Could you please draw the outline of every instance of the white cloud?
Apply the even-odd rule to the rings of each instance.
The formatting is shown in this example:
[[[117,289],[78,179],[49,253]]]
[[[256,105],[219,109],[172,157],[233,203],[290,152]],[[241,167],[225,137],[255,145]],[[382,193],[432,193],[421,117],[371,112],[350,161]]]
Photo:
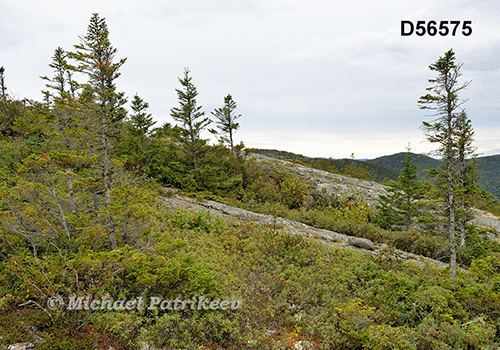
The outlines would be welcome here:
[[[246,144],[285,149],[303,154],[342,157],[353,153],[362,158],[402,151],[410,136],[416,147],[423,137],[418,128],[425,115],[415,104],[433,75],[427,67],[451,47],[455,49],[458,61],[463,62],[463,79],[474,80],[464,95],[470,99],[466,106],[474,124],[478,126],[477,140],[484,152],[499,149],[498,140],[490,134],[479,133],[479,127],[499,135],[500,87],[497,83],[500,76],[500,24],[498,20],[500,5],[494,0],[453,0],[409,2],[390,0],[378,2],[359,0],[341,3],[324,0],[169,0],[126,0],[67,2],[60,0],[0,0],[0,64],[6,67],[7,86],[21,97],[40,98],[43,85],[38,76],[51,74],[48,64],[57,45],[69,50],[85,32],[91,13],[98,12],[107,19],[112,41],[117,48],[119,57],[129,57],[117,86],[129,95],[137,92],[150,103],[151,111],[160,122],[170,121],[169,110],[176,102],[177,79],[188,66],[200,94],[198,99],[208,112],[222,103],[222,97],[231,92],[239,106],[239,113],[243,114],[240,133]],[[419,20],[461,19],[473,21],[473,35],[469,37],[400,37],[400,23],[402,19]]]

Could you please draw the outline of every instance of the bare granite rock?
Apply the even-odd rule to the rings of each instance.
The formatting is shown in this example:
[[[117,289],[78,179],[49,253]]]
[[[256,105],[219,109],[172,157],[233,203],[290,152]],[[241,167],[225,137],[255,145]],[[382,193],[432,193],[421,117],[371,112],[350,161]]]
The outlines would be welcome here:
[[[364,238],[356,237],[349,237],[348,239],[348,243],[352,246],[359,248],[368,250],[372,250],[374,249],[374,245],[372,241],[368,239]]]
[[[229,220],[235,220],[250,221],[257,224],[264,225],[278,225],[280,229],[290,234],[310,237],[321,240],[321,242],[327,246],[332,246],[343,247],[348,249],[361,250],[366,253],[374,255],[379,255],[389,248],[384,244],[374,243],[366,239],[365,246],[358,246],[363,243],[352,244],[351,242],[361,242],[362,238],[351,236],[328,230],[316,228],[302,223],[287,219],[253,212],[213,201],[207,200],[199,201],[176,194],[171,197],[164,197],[163,199],[166,205],[171,208],[181,208],[198,211],[203,210],[207,211],[213,215],[221,216]],[[439,268],[446,268],[448,264],[429,258],[396,249],[392,249],[391,254],[394,258],[399,260],[408,261],[420,266],[433,266]]]
[[[277,165],[291,172],[296,174],[307,181],[314,190],[314,195],[319,196],[331,197],[333,196],[350,198],[355,197],[364,201],[373,208],[378,202],[379,196],[387,193],[386,187],[376,182],[358,179],[304,166],[300,164],[295,163],[264,156],[259,154],[251,153],[248,158],[253,158],[259,162],[263,162]]]
[[[34,344],[27,342],[23,342],[21,343],[16,343],[11,345],[6,349],[9,350],[33,350],[34,348]]]
[[[375,208],[379,201],[379,196],[387,194],[386,187],[374,181],[362,180],[311,168],[297,163],[277,159],[258,154],[250,153],[247,158],[252,158],[261,163],[274,164],[296,174],[307,181],[314,190],[314,196],[329,198],[335,197],[355,198],[366,202],[371,208]],[[486,212],[476,210],[475,216],[471,223],[483,227],[491,228],[500,234],[500,221],[498,217]],[[492,234],[489,239],[496,239]]]
[[[284,231],[290,234],[295,234],[312,237],[321,240],[326,246],[339,246],[351,249],[362,250],[366,253],[374,255],[389,254],[395,259],[408,261],[421,266],[431,266],[439,268],[447,268],[448,264],[429,258],[396,249],[391,249],[385,244],[375,243],[367,239],[347,235],[323,229],[316,228],[302,223],[279,217],[257,213],[216,202],[207,200],[200,201],[182,196],[174,189],[168,189],[167,193],[162,196],[168,207],[182,207],[194,210],[206,210],[212,214],[222,216],[230,220],[237,220],[250,221],[264,225],[277,225]],[[307,167],[299,164],[272,158],[257,154],[250,154],[248,158],[253,158],[258,162],[272,166],[273,164],[298,175],[309,183],[316,195],[353,197],[364,200],[369,206],[374,207],[378,202],[380,195],[387,194],[386,187],[375,182],[357,179]],[[477,211],[473,224],[492,228],[500,233],[500,220],[492,214]]]
[[[500,220],[495,216],[489,213],[483,211],[477,210],[475,210],[474,217],[474,219],[470,222],[473,224],[484,227],[491,228],[498,234],[500,233]],[[495,238],[494,236],[493,239]]]

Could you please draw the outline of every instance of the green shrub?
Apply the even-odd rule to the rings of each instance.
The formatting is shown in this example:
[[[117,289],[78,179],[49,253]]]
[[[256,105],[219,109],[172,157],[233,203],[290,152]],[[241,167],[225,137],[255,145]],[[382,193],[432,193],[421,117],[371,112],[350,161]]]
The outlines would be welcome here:
[[[417,348],[413,341],[414,336],[412,330],[405,327],[393,327],[389,325],[377,325],[369,327],[367,339],[364,343],[365,349],[378,350],[416,350]]]

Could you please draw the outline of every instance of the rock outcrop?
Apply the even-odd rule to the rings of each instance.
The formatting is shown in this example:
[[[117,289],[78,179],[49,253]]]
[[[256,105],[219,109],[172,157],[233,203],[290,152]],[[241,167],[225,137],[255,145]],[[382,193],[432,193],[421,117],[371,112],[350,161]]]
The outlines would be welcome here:
[[[349,237],[348,239],[348,243],[352,246],[359,248],[368,250],[372,250],[374,249],[374,245],[372,241],[368,239],[364,238],[356,237]]]
[[[476,210],[474,214],[474,219],[470,222],[473,224],[483,227],[492,228],[498,234],[500,234],[500,219],[495,216],[489,213],[483,211],[477,210]]]
[[[27,342],[23,342],[21,343],[16,343],[11,345],[6,349],[9,350],[33,350],[34,348],[34,344]]]
[[[325,245],[334,246],[340,246],[352,249],[362,250],[367,253],[377,255],[386,253],[390,250],[390,254],[393,258],[410,261],[419,265],[430,265],[440,268],[445,268],[449,264],[396,249],[389,249],[387,245],[376,243],[364,238],[351,236],[323,229],[316,228],[302,223],[279,217],[257,213],[208,200],[199,201],[182,196],[176,189],[165,189],[163,194],[165,203],[170,207],[181,207],[194,210],[206,210],[212,214],[225,217],[229,220],[246,220],[265,225],[277,225],[286,232],[320,239]],[[316,195],[354,197],[363,200],[373,208],[378,202],[379,196],[387,193],[385,186],[375,182],[357,179],[335,174],[286,161],[276,159],[257,154],[250,154],[248,158],[253,158],[258,162],[265,164],[274,165],[296,174],[307,181],[314,190]],[[500,221],[495,216],[482,212],[477,212],[473,223],[492,228],[500,233]]]
[[[350,198],[353,197],[365,201],[371,208],[375,208],[379,200],[379,196],[387,194],[386,187],[376,182],[347,177],[342,175],[330,173],[326,171],[315,169],[296,163],[277,159],[258,154],[250,153],[247,158],[252,158],[259,162],[271,164],[274,164],[291,172],[296,174],[307,181],[314,190],[314,196],[323,196],[327,198],[334,196]],[[500,235],[500,219],[491,214],[476,209],[475,218],[470,222],[476,225],[493,229]]]
[[[315,195],[328,197],[335,196],[348,198],[353,197],[364,200],[367,204],[373,207],[378,203],[379,196],[387,193],[385,186],[376,182],[358,179],[308,167],[303,165],[287,161],[277,159],[258,154],[252,153],[247,158],[252,158],[259,162],[265,163],[274,164],[291,172],[296,174],[307,181],[314,190]]]
[[[375,243],[367,239],[351,236],[332,231],[317,228],[295,221],[279,217],[257,213],[209,200],[197,200],[190,198],[184,197],[179,194],[163,198],[166,205],[171,208],[181,208],[198,211],[203,210],[207,211],[213,215],[221,216],[229,220],[235,220],[250,221],[253,223],[263,225],[276,225],[284,231],[290,234],[296,234],[321,240],[326,246],[337,246],[350,249],[361,250],[367,253],[375,255],[383,254],[388,247],[384,244]],[[446,268],[448,264],[432,259],[396,249],[390,250],[393,258],[406,261],[410,261],[415,264],[423,266],[428,265],[434,266],[440,268]]]

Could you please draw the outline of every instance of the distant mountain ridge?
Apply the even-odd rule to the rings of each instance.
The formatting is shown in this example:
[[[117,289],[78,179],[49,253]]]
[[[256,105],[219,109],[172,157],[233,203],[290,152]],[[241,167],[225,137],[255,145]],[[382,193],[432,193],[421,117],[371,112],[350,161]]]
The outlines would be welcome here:
[[[402,161],[406,159],[407,152],[401,152],[392,155],[384,156],[380,157],[367,161],[367,163],[376,164],[383,167],[395,170],[399,173],[403,167]],[[427,175],[424,170],[438,168],[441,164],[441,160],[438,160],[425,155],[412,153],[413,157],[413,162],[418,165],[418,170],[419,176],[424,177]]]
[[[347,167],[351,164],[365,165],[373,176],[373,180],[379,182],[386,180],[397,180],[400,172],[403,166],[400,162],[406,158],[406,152],[401,152],[391,155],[384,156],[369,160],[364,161],[349,159],[329,159],[317,157],[310,157],[285,151],[265,149],[253,149],[252,152],[283,160],[293,160],[302,162],[308,165],[313,166],[325,162],[334,167],[340,172],[344,172]],[[479,157],[477,159],[480,178],[478,182],[485,190],[500,199],[500,154],[498,155]],[[425,177],[428,174],[423,170],[436,168],[441,165],[441,161],[425,155],[412,153],[414,163],[418,164],[418,172],[421,177]]]
[[[251,152],[278,159],[285,160],[292,160],[301,162],[312,167],[320,168],[327,171],[326,166],[331,166],[343,174],[349,166],[355,165],[361,167],[366,167],[373,176],[370,180],[373,180],[377,182],[381,182],[387,179],[397,180],[399,174],[399,170],[397,170],[364,160],[348,159],[339,159],[316,157],[310,157],[290,152],[271,149],[250,149]]]
[[[500,199],[500,155],[495,155],[491,156],[477,157],[478,171],[480,178],[478,182],[484,189]],[[406,157],[406,151],[392,155],[384,156],[368,161],[370,163],[401,172],[402,167],[401,161]],[[441,161],[421,154],[413,154],[413,160],[418,166],[418,171],[420,176],[425,176],[426,174],[423,170],[436,168],[441,165]]]

